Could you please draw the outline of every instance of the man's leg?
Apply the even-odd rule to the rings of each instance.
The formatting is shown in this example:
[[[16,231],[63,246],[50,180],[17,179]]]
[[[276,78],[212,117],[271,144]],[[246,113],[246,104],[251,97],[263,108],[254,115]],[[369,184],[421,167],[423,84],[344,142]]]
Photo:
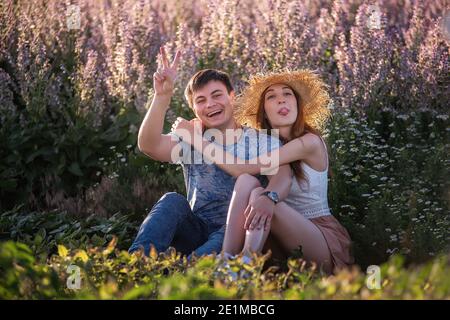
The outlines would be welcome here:
[[[183,254],[188,255],[192,253],[195,249],[205,243],[208,239],[208,227],[207,223],[197,216],[190,212],[180,224],[179,224],[172,242],[170,245],[176,249]]]
[[[193,253],[197,256],[207,255],[215,253],[220,254],[222,250],[223,240],[224,240],[225,228],[225,224],[224,226],[210,233],[202,244],[197,246]]]
[[[170,192],[165,194],[154,206],[149,214],[142,224],[136,238],[128,251],[131,253],[138,250],[143,246],[145,255],[149,255],[150,247],[152,244],[158,252],[162,252],[172,245],[178,250],[183,251],[194,250],[196,247],[207,239],[207,231],[206,224],[198,218],[194,216],[187,200],[184,196],[174,192]],[[190,237],[183,236],[183,229],[189,233]],[[184,239],[180,242],[178,239]]]

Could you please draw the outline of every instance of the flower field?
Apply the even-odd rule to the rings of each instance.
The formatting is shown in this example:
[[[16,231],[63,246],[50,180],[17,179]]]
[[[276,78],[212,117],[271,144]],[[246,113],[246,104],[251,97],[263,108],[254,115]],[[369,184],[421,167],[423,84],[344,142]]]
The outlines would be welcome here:
[[[450,173],[449,78],[450,8],[447,1],[391,0],[367,1],[210,0],[124,1],[108,0],[46,1],[4,0],[0,7],[0,299],[437,299],[450,299]],[[194,117],[182,94],[190,77],[201,68],[217,68],[229,73],[239,93],[249,76],[262,71],[307,68],[316,70],[327,84],[333,101],[331,118],[324,133],[330,152],[329,202],[334,215],[348,229],[357,265],[334,276],[325,277],[295,254],[287,261],[274,261],[268,256],[261,256],[251,265],[243,265],[239,259],[232,268],[245,268],[250,276],[233,282],[213,257],[201,257],[190,261],[173,251],[144,257],[126,252],[148,210],[165,193],[170,191],[185,192],[181,168],[175,165],[153,161],[138,151],[137,132],[153,95],[152,78],[157,66],[157,53],[163,44],[172,55],[178,47],[183,50],[175,91],[165,126],[166,133],[177,116]],[[381,267],[381,289],[369,289],[366,269],[372,265]],[[81,276],[81,288],[68,289],[69,266],[77,266]],[[379,16],[373,16],[374,7],[379,10]]]

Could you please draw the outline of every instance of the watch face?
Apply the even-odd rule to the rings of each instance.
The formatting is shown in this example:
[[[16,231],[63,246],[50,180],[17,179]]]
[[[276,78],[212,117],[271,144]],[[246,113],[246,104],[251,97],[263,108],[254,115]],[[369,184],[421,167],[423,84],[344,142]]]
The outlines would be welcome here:
[[[280,201],[279,200],[278,195],[276,192],[270,192],[269,194],[270,198],[276,202]]]

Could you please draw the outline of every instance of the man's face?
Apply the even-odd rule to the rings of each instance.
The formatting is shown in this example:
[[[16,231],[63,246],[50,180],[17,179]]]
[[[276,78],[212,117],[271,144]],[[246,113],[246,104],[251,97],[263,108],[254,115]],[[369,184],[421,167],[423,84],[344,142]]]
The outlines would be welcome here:
[[[216,128],[222,130],[234,127],[233,110],[232,104],[234,97],[234,92],[228,93],[226,86],[221,81],[211,81],[193,93],[193,108],[197,118],[201,120],[202,124],[207,128]]]

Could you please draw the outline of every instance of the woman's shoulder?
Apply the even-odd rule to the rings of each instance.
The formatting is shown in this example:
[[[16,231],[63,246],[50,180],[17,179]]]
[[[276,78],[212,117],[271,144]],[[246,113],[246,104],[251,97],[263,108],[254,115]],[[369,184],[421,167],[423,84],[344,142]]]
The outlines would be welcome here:
[[[297,139],[304,147],[306,149],[310,151],[312,151],[317,150],[321,148],[323,144],[322,139],[319,135],[312,133],[309,132],[298,138]]]

